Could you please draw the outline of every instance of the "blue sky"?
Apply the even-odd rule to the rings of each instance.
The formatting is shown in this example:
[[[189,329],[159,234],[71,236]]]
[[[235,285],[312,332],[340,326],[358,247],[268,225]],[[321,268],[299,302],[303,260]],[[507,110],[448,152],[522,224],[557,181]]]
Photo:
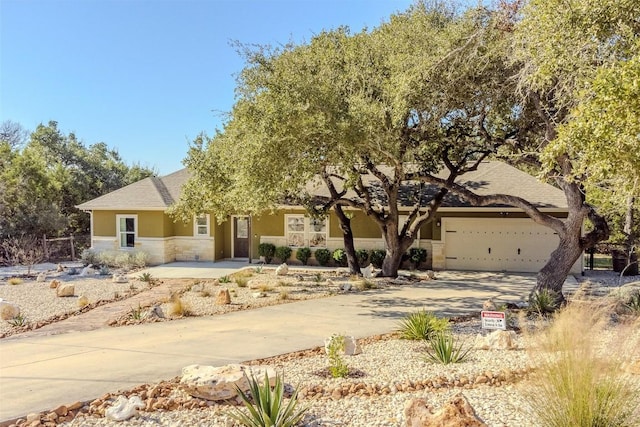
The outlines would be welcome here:
[[[0,0],[0,121],[13,120],[31,131],[40,123],[56,120],[64,133],[73,132],[87,144],[103,142],[117,149],[127,163],[138,162],[166,174],[181,168],[190,141],[202,130],[210,134],[223,123],[219,112],[230,111],[234,101],[235,75],[243,68],[243,61],[229,42],[236,40],[244,43],[273,44],[309,40],[315,33],[345,25],[356,31],[377,26],[394,12],[405,10],[413,2],[409,0],[183,0]]]

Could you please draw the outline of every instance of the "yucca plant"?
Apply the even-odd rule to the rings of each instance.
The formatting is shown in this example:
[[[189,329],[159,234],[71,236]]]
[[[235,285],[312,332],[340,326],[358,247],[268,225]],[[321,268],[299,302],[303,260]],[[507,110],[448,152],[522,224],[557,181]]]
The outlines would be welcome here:
[[[424,340],[429,339],[435,333],[449,330],[449,320],[446,318],[438,318],[431,312],[421,310],[410,314],[400,321],[397,331],[401,334],[401,338],[412,340]]]
[[[640,290],[632,294],[625,305],[631,312],[635,314],[640,315]]]
[[[438,331],[429,338],[429,346],[426,351],[426,359],[429,361],[443,364],[460,363],[465,361],[469,356],[471,349],[470,347],[465,347],[463,343],[456,343],[456,340],[451,332],[447,331]]]
[[[226,284],[231,282],[231,279],[226,275],[223,276],[219,278],[219,280],[220,283]]]
[[[545,316],[554,312],[558,309],[557,299],[557,295],[555,292],[545,289],[537,290],[530,295],[529,300],[529,306],[528,310],[530,313],[537,314],[541,316]]]
[[[19,327],[26,326],[28,323],[26,317],[21,314],[18,314],[18,315],[8,320],[9,324],[15,327]]]
[[[229,415],[244,426],[251,427],[287,427],[294,426],[302,420],[308,408],[304,408],[298,409],[298,401],[297,390],[294,391],[288,402],[284,402],[284,382],[281,375],[276,375],[274,388],[272,390],[268,376],[265,372],[264,381],[261,383],[252,373],[251,377],[247,377],[249,384],[249,394],[245,394],[242,390],[236,387],[237,392],[248,412],[248,413],[238,410],[230,412]]]

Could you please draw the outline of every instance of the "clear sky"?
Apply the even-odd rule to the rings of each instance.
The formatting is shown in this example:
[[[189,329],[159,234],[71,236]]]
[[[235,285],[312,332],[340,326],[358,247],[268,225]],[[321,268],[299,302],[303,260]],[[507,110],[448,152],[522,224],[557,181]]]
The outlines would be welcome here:
[[[125,161],[155,168],[163,175],[181,168],[190,141],[202,130],[212,135],[222,122],[221,112],[230,111],[234,101],[235,75],[243,68],[243,61],[229,41],[271,45],[308,40],[320,31],[346,25],[354,31],[377,26],[394,12],[410,7],[411,0],[62,0],[0,0],[0,121],[12,120],[32,131],[38,124],[56,120],[64,133],[72,132],[87,144],[103,142],[117,149]]]

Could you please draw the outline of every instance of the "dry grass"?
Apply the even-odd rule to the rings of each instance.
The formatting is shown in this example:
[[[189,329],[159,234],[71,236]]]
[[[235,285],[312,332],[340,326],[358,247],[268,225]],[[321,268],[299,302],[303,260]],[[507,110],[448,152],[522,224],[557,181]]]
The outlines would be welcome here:
[[[558,312],[546,328],[529,337],[533,346],[532,358],[540,366],[533,380],[533,386],[528,385],[525,393],[529,399],[532,415],[545,427],[585,426],[600,427],[627,426],[637,425],[640,405],[637,395],[640,390],[640,381],[621,368],[633,362],[632,358],[639,357],[637,350],[640,346],[639,323],[611,325],[609,311],[588,302],[574,302]]]
[[[246,269],[239,271],[232,274],[229,277],[237,283],[237,279],[247,279],[253,277],[254,273],[250,270]]]
[[[171,316],[182,317],[187,317],[193,314],[188,305],[177,295],[174,295],[171,300],[171,304],[170,313]]]
[[[23,283],[23,280],[19,278],[15,277],[8,279],[7,283],[10,285],[18,285]]]
[[[273,287],[267,284],[260,284],[257,289],[261,291],[262,292],[269,292],[273,290]]]
[[[244,277],[235,277],[234,280],[237,285],[237,286],[242,288],[247,286],[248,282],[248,278]]]
[[[286,291],[281,291],[278,296],[278,299],[281,300],[287,300],[291,297],[289,297],[289,293]]]

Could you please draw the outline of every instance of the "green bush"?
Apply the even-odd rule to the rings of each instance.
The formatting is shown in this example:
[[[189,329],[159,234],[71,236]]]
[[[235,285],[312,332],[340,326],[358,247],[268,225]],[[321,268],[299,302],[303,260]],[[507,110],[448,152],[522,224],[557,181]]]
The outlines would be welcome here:
[[[248,412],[246,413],[236,409],[228,414],[243,426],[252,427],[291,427],[296,425],[301,422],[308,408],[297,409],[298,401],[297,390],[293,392],[287,404],[284,400],[284,381],[281,375],[276,375],[275,384],[272,390],[268,376],[265,372],[264,380],[262,384],[253,376],[247,378],[250,388],[249,393],[245,394],[242,390],[236,388],[238,394]]]
[[[546,316],[554,312],[558,309],[557,298],[557,294],[554,292],[547,289],[540,290],[537,290],[532,293],[529,298],[529,305],[528,310],[530,314],[537,314],[541,316]]]
[[[341,266],[345,266],[347,262],[347,257],[346,252],[342,249],[337,249],[333,251],[332,257],[336,264]]]
[[[302,247],[297,249],[296,254],[296,259],[300,261],[303,265],[307,265],[308,261],[311,256],[311,249],[308,247]]]
[[[289,259],[290,258],[292,253],[292,249],[290,247],[286,246],[280,246],[275,249],[275,256],[279,259],[281,263],[286,263]]]
[[[82,251],[81,258],[82,261],[85,266],[89,265],[93,265],[97,266],[101,263],[100,262],[98,255],[94,250],[90,249],[86,249]]]
[[[258,255],[264,257],[265,263],[270,263],[273,258],[275,254],[276,248],[274,244],[270,243],[260,243],[258,247]]]
[[[332,255],[330,250],[323,248],[321,248],[316,250],[314,254],[315,258],[319,265],[324,266],[328,265]]]
[[[360,266],[364,267],[366,263],[369,258],[369,252],[365,249],[359,249],[357,250],[356,251],[356,257]]]
[[[457,344],[452,333],[448,331],[438,331],[429,338],[429,346],[426,351],[426,359],[433,362],[445,364],[456,363],[461,363],[467,359],[471,350],[470,347],[464,347],[463,344]]]
[[[377,268],[381,268],[385,257],[386,255],[386,251],[384,250],[377,249],[371,251],[369,257],[371,263]]]
[[[450,326],[448,318],[438,318],[431,312],[421,310],[410,314],[400,321],[397,331],[400,332],[402,338],[412,340],[428,340],[437,333],[448,331]]]
[[[345,346],[345,337],[342,335],[335,334],[330,337],[327,347],[327,351],[329,362],[329,372],[333,378],[347,378],[349,370],[347,365],[342,356]]]
[[[427,253],[426,249],[422,248],[410,248],[408,252],[408,260],[413,264],[414,269],[418,269],[420,264],[426,261],[427,257]]]
[[[640,315],[640,291],[636,291],[636,292],[629,296],[629,298],[626,304],[625,305],[629,311],[630,311],[634,314]]]

